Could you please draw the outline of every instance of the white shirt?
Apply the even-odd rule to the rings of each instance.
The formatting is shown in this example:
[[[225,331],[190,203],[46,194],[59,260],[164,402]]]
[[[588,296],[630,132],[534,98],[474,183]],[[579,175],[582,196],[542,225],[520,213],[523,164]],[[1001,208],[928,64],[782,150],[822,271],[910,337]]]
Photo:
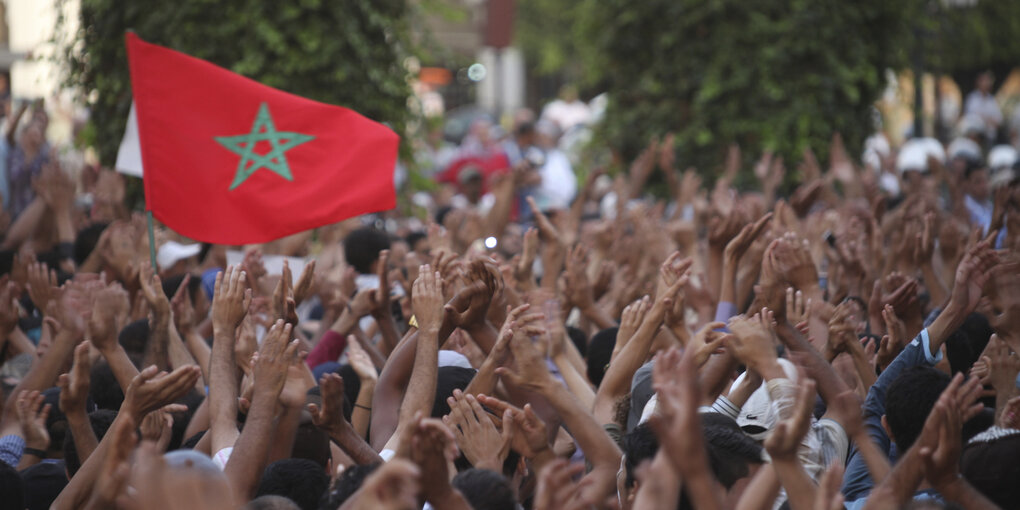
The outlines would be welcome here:
[[[556,149],[547,150],[545,164],[538,170],[542,180],[536,191],[536,201],[541,209],[555,208],[562,209],[568,208],[577,191],[577,180],[569,160],[564,153]]]

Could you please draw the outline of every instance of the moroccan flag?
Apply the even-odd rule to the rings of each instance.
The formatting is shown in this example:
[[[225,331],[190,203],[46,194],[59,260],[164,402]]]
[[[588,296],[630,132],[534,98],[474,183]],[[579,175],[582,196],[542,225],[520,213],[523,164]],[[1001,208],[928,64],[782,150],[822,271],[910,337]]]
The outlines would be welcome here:
[[[346,108],[324,104],[268,87],[202,60],[143,41],[131,32],[126,38],[148,210],[165,225],[188,238],[206,242],[235,245],[265,242],[362,214],[395,208],[394,172],[399,138],[393,131]]]

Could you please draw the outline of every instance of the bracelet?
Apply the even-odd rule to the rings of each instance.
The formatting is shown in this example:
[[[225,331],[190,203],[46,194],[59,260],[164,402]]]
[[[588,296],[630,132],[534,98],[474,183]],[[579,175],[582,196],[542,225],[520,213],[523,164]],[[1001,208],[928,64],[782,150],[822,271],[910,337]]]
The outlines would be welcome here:
[[[33,448],[25,447],[23,450],[23,454],[32,455],[37,457],[41,459],[46,459],[46,453],[44,450]]]
[[[356,403],[353,405],[357,408],[360,408],[369,411],[373,410],[372,409],[371,407],[367,407]]]

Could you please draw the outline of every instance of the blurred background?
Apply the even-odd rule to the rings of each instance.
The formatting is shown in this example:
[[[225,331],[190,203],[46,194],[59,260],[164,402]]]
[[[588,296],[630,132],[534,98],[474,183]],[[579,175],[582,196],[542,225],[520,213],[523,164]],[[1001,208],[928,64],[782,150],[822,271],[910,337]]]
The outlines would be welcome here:
[[[399,185],[424,188],[455,159],[486,152],[489,146],[511,137],[522,124],[539,122],[581,173],[593,164],[620,168],[635,157],[651,138],[674,132],[678,161],[709,176],[722,165],[728,144],[738,142],[749,163],[766,149],[797,160],[807,147],[824,159],[832,133],[841,132],[854,157],[865,158],[864,141],[876,134],[893,150],[911,136],[935,137],[945,143],[966,135],[986,146],[1020,143],[1020,2],[981,0],[758,0],[172,0],[0,0],[0,90],[8,113],[14,103],[30,102],[50,116],[46,137],[92,165],[113,166],[131,99],[123,36],[130,29],[147,40],[203,58],[274,87],[325,102],[349,107],[395,128],[403,137]]]

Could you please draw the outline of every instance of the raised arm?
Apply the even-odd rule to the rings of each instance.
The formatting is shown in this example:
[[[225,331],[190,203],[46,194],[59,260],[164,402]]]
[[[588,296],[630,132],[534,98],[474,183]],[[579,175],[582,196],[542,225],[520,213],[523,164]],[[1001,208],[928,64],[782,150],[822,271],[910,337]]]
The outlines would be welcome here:
[[[238,379],[234,356],[235,332],[247,313],[251,298],[251,291],[245,288],[245,272],[231,265],[223,272],[217,274],[215,282],[212,310],[214,338],[210,362],[209,399],[211,450],[214,455],[226,448],[233,446],[239,435],[236,420],[237,415]]]
[[[388,448],[393,449],[404,427],[411,423],[416,412],[426,415],[430,414],[434,402],[437,384],[438,364],[439,331],[443,321],[443,281],[441,275],[426,264],[420,268],[418,278],[413,285],[412,296],[415,315],[419,325],[415,354],[411,375],[400,407],[396,429],[386,443]]]

